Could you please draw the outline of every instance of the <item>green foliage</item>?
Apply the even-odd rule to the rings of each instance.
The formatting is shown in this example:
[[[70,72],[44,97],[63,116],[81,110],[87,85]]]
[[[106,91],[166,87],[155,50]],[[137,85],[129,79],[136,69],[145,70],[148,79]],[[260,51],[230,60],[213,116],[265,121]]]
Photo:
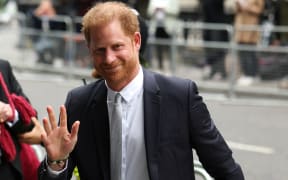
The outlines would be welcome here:
[[[0,10],[5,7],[6,3],[7,5],[8,0],[0,0]]]
[[[77,166],[76,166],[73,171],[73,174],[76,178],[76,180],[80,180],[80,178]]]
[[[149,66],[149,64],[147,60],[145,59],[144,58],[144,57],[140,55],[139,60],[140,58],[140,63],[143,67],[148,68]]]

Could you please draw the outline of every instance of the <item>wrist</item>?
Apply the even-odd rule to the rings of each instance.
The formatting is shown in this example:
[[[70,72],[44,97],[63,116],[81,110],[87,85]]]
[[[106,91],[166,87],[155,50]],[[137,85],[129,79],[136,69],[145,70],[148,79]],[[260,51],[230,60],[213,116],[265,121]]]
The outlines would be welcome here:
[[[58,171],[62,170],[66,165],[67,161],[69,157],[70,156],[67,156],[61,159],[54,160],[50,159],[47,155],[47,163],[49,167],[53,170]]]
[[[7,104],[8,113],[8,117],[7,120],[13,122],[15,119],[15,113],[16,109],[11,105]]]

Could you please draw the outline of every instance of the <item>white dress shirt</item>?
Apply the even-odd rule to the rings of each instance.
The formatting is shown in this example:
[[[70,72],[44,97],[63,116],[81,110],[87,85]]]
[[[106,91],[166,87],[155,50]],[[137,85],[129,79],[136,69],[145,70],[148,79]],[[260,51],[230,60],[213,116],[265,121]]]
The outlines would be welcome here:
[[[137,75],[128,85],[119,92],[122,97],[122,115],[123,113],[122,122],[122,165],[121,169],[122,175],[122,180],[149,180],[148,169],[147,164],[145,144],[144,137],[144,114],[143,87],[143,83],[144,79],[143,72],[141,66],[139,72]],[[110,103],[114,101],[114,96],[118,93],[110,89],[106,83],[108,90],[107,101],[109,117],[111,117],[112,104]],[[67,161],[66,166],[63,170],[59,171],[53,171],[48,165],[48,172],[53,176],[57,176],[67,168]],[[112,121],[109,119],[109,123]]]
[[[145,145],[144,138],[144,119],[143,88],[143,72],[141,67],[140,70],[136,77],[124,88],[119,92],[122,97],[122,148],[122,165],[121,169],[122,173],[122,180],[149,180],[148,170],[147,165]],[[107,86],[108,88],[107,104],[108,106],[109,117],[111,117],[111,111],[112,107],[111,102],[113,102],[116,92],[112,90]],[[111,122],[111,119],[108,120]]]

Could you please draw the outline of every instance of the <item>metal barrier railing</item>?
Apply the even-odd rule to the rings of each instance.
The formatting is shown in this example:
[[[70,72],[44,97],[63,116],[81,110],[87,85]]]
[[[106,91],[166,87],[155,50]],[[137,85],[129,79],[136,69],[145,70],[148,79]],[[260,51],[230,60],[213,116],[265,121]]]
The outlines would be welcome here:
[[[42,42],[48,46],[48,41],[53,41],[56,43],[50,43],[55,46],[50,48],[56,51],[60,51],[64,54],[62,58],[66,61],[72,66],[74,61],[76,58],[76,44],[80,42],[84,42],[84,37],[78,32],[76,30],[77,23],[80,23],[81,19],[80,17],[73,18],[69,16],[63,15],[58,15],[50,17],[46,16],[39,17],[38,19],[41,23],[41,27],[37,28],[25,25],[25,22],[28,21],[26,15],[19,13],[18,17],[18,21],[22,22],[24,25],[20,27],[20,36],[31,36],[29,37],[36,36],[38,40],[44,39]],[[55,23],[62,23],[63,29],[53,29],[51,26],[51,22]],[[45,61],[51,65],[54,57],[46,56],[53,59]],[[56,47],[56,46],[57,43],[62,45],[64,46]],[[38,43],[33,41],[34,47],[31,48],[37,48],[34,45]],[[44,46],[46,45],[41,45]]]
[[[268,29],[267,30],[267,26],[257,25],[247,25],[237,26],[237,30],[248,31],[256,31],[260,32],[262,39],[259,39],[259,42],[254,45],[247,45],[237,44],[234,39],[235,27],[230,24],[211,23],[197,22],[189,22],[180,22],[177,28],[188,29],[193,33],[193,31],[199,32],[198,31],[202,32],[205,30],[220,31],[227,31],[228,35],[228,41],[224,42],[216,41],[205,41],[202,39],[192,41],[186,40],[180,36],[177,29],[170,35],[172,35],[171,39],[156,39],[152,33],[148,40],[148,44],[155,46],[156,45],[169,45],[171,58],[170,59],[170,69],[173,74],[176,73],[176,61],[177,63],[176,55],[179,54],[179,50],[183,47],[190,47],[218,49],[223,49],[227,50],[231,57],[229,64],[231,68],[228,75],[229,81],[229,88],[228,97],[235,97],[235,85],[237,77],[236,70],[238,65],[237,61],[238,51],[253,51],[259,53],[275,53],[288,54],[288,46],[272,46],[263,40],[263,38],[267,38],[267,32],[271,34],[274,33],[288,33],[288,26],[273,26]],[[288,73],[288,67],[287,69],[287,75]]]
[[[194,171],[197,178],[199,176],[201,179],[206,180],[213,180],[213,179],[207,172],[203,167],[201,163],[199,162],[201,161],[195,160],[194,161]]]
[[[178,25],[175,28],[170,39],[163,39],[155,38],[154,34],[149,34],[148,40],[147,44],[152,46],[161,45],[166,45],[170,46],[170,71],[174,74],[177,70],[177,61],[180,49],[184,47],[196,47],[200,49],[206,48],[217,49],[226,49],[232,58],[230,60],[230,70],[228,76],[229,89],[228,96],[233,98],[235,94],[235,84],[237,77],[237,56],[238,51],[254,51],[260,53],[266,52],[267,53],[280,53],[284,54],[288,52],[286,46],[271,46],[266,43],[261,43],[261,39],[257,45],[243,45],[237,44],[234,40],[235,27],[230,24],[209,23],[197,22],[179,21]],[[42,17],[42,29],[38,30],[30,27],[21,26],[20,33],[26,35],[36,35],[38,36],[65,39],[65,57],[62,57],[72,64],[75,59],[76,47],[75,36],[83,36],[79,32],[75,32],[74,27],[75,23],[81,23],[81,17],[72,18],[68,16],[54,16],[52,17]],[[225,42],[209,41],[204,41],[200,35],[198,39],[190,40],[192,39],[186,39],[181,35],[179,33],[179,29],[188,29],[190,33],[200,33],[204,30],[220,31],[226,31],[228,34],[229,40]],[[258,31],[267,37],[267,33],[288,33],[288,27],[284,26],[273,26],[267,29],[267,26],[257,25],[259,26],[244,26],[236,27],[242,30],[251,30]],[[52,30],[49,23],[51,20],[65,23],[66,27],[64,31]],[[26,18],[24,14],[19,14],[18,18],[22,21]],[[149,27],[149,22],[147,22],[147,23]]]

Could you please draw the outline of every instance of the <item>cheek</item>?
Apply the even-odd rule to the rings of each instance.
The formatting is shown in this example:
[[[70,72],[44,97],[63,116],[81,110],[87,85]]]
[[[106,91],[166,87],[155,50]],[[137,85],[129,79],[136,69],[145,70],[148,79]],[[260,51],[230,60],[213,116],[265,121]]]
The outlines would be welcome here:
[[[99,66],[101,63],[101,58],[93,56],[92,54],[91,57],[92,63],[94,67],[99,67]]]

